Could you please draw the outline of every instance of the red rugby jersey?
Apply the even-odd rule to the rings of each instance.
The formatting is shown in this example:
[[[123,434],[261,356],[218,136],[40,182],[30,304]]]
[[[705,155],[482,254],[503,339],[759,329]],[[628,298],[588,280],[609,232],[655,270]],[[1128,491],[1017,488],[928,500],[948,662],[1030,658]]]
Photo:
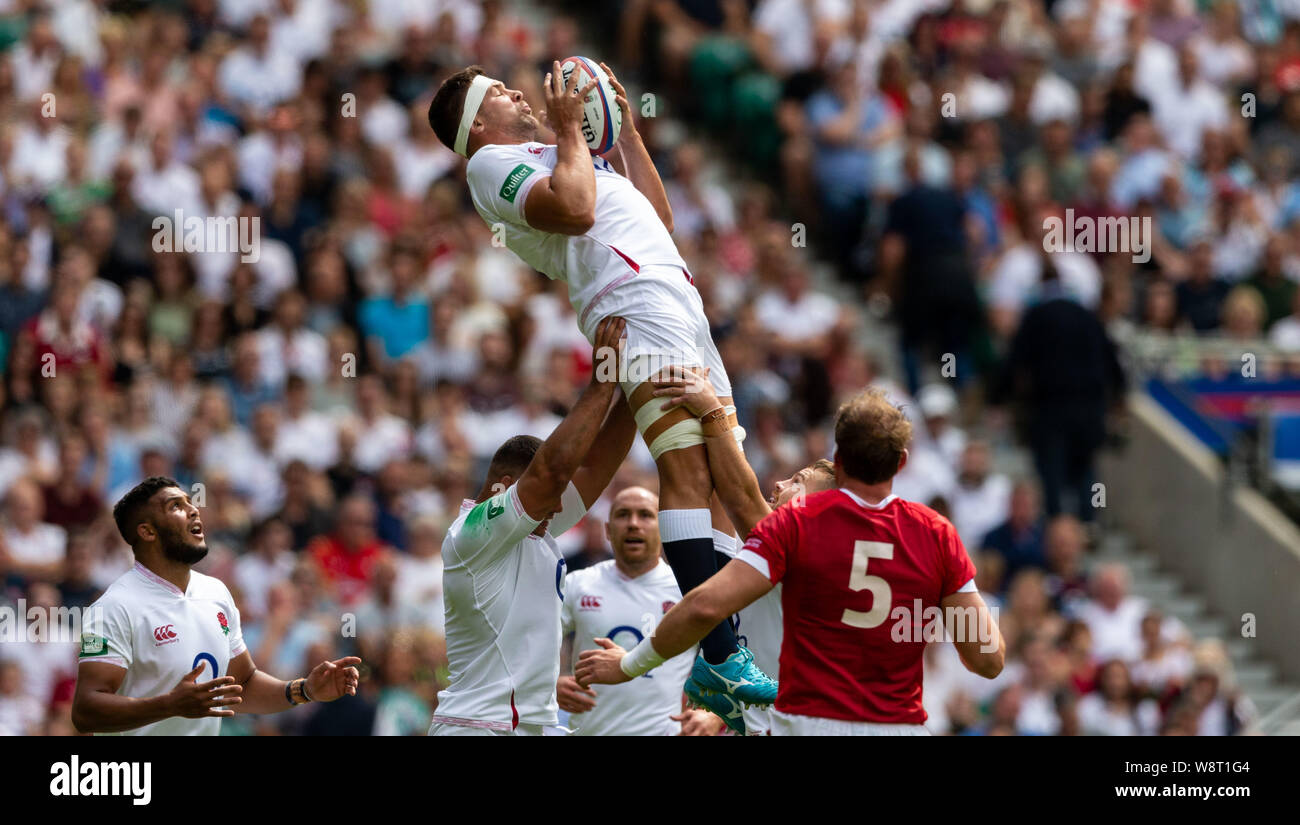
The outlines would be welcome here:
[[[975,568],[952,524],[927,506],[891,496],[875,506],[840,488],[809,495],[801,506],[782,506],[765,518],[752,531],[739,557],[783,585],[784,637],[780,657],[780,687],[775,707],[783,712],[816,717],[882,723],[921,724],[928,718],[922,706],[923,635],[915,623],[929,617],[915,614],[938,604],[975,577]]]

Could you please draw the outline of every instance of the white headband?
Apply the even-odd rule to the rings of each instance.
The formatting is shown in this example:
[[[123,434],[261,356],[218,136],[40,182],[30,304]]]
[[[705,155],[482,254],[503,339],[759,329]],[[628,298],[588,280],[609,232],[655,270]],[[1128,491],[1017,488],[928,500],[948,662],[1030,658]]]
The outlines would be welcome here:
[[[482,101],[489,89],[494,85],[494,81],[484,75],[476,75],[473,80],[467,92],[463,110],[455,142],[454,151],[464,157],[468,157],[466,152],[469,133]]]

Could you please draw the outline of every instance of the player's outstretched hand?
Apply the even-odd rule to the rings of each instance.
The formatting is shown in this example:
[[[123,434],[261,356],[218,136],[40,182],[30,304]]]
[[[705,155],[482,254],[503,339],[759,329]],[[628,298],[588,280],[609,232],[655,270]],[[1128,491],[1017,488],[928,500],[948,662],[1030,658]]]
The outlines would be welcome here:
[[[593,640],[601,648],[582,651],[575,669],[575,676],[578,684],[584,687],[593,684],[618,684],[630,681],[630,677],[621,669],[621,660],[626,651],[610,639],[601,637]]]
[[[592,80],[580,90],[577,87],[579,72],[575,70],[570,75],[569,82],[565,84],[559,61],[553,61],[553,70],[546,75],[543,85],[546,108],[544,115],[547,124],[558,136],[574,126],[580,127],[584,117],[583,102],[591,91],[598,85],[598,81]]]
[[[627,96],[626,90],[618,80],[611,68],[605,63],[601,61],[600,66],[609,77],[610,84],[616,95],[615,100],[621,111],[622,115],[618,143],[628,142],[639,137],[635,125],[631,108]]]
[[[717,735],[727,726],[721,718],[709,711],[701,710],[685,709],[679,714],[673,715],[669,718],[682,724],[680,736],[712,736]]]
[[[234,716],[236,712],[228,706],[242,703],[242,686],[235,684],[235,678],[228,676],[201,683],[195,681],[207,663],[201,661],[169,694],[171,715],[187,718],[223,717]]]
[[[316,666],[307,677],[306,689],[308,697],[313,701],[329,702],[337,699],[344,695],[355,695],[359,678],[359,674],[355,666],[362,661],[359,657],[351,656],[332,661],[325,661]]]
[[[617,387],[619,383],[619,365],[621,356],[622,340],[625,334],[626,323],[623,318],[616,316],[608,316],[599,323],[594,339],[593,348],[593,360],[592,383],[612,383]]]
[[[557,682],[557,701],[560,708],[570,713],[583,713],[594,709],[596,705],[596,692],[590,688],[580,685],[573,676],[560,676]]]
[[[652,381],[655,388],[653,395],[657,397],[666,397],[670,399],[661,406],[666,411],[685,405],[690,412],[698,417],[722,406],[708,378],[709,367],[693,368],[671,365],[662,370]]]

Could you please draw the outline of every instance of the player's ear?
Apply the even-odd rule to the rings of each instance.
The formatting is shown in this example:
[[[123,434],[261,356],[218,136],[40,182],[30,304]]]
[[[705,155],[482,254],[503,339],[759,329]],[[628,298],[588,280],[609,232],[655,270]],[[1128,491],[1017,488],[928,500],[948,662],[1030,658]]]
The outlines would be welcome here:
[[[150,523],[146,521],[141,521],[136,528],[137,535],[145,541],[151,541],[155,540],[157,536],[157,532]]]
[[[905,448],[901,453],[896,473],[901,472],[907,463],[909,456],[909,451]]]

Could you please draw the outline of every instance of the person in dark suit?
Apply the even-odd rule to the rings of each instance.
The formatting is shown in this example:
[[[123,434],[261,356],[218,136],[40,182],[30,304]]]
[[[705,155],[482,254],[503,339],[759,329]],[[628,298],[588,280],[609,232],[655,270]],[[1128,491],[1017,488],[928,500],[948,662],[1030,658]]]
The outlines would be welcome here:
[[[1071,511],[1083,522],[1091,522],[1095,455],[1105,439],[1107,411],[1122,399],[1127,384],[1115,348],[1098,317],[1065,294],[1051,261],[1045,254],[1040,301],[1024,313],[990,397],[994,405],[1014,402],[1025,441],[1032,451],[1043,489],[1045,511],[1049,518],[1065,511],[1065,496],[1073,498]]]

